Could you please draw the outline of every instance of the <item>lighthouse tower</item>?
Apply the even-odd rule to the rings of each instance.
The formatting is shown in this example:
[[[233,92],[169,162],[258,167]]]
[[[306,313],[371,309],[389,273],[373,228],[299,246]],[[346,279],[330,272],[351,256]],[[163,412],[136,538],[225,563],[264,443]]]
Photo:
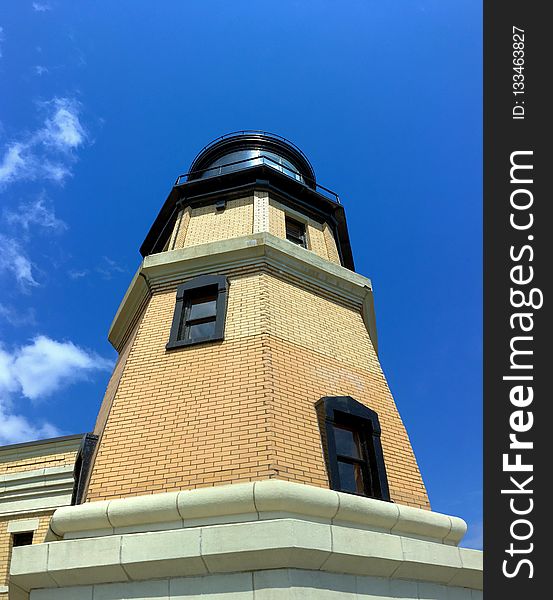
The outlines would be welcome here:
[[[480,598],[481,553],[457,547],[467,527],[460,519],[432,512],[411,445],[380,365],[371,280],[355,272],[344,209],[337,195],[319,184],[307,156],[288,140],[266,132],[248,131],[225,135],[200,150],[187,173],[176,181],[140,249],[143,260],[120,305],[109,332],[109,340],[120,354],[92,432],[84,437],[76,461],[72,505],[55,511],[46,543],[15,548],[10,579],[17,593],[35,600],[110,598],[202,599],[375,598]]]

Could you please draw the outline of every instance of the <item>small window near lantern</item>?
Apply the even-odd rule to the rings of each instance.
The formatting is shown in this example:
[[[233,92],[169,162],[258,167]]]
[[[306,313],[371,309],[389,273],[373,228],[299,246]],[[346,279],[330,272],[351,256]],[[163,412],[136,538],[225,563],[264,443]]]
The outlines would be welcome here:
[[[295,220],[287,216],[285,218],[286,239],[289,241],[305,248],[307,248],[306,233],[306,227],[304,223]]]

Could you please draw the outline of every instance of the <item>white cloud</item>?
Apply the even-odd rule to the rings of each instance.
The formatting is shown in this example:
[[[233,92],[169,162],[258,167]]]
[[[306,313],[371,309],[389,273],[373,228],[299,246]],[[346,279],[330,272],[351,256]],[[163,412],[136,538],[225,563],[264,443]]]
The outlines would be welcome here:
[[[79,107],[78,103],[74,100],[66,98],[56,98],[47,104],[54,108],[53,115],[46,119],[44,128],[38,132],[38,137],[42,137],[44,144],[51,144],[63,151],[76,148],[84,142],[85,137],[85,133],[78,117]]]
[[[42,165],[42,167],[45,177],[57,183],[62,183],[64,179],[71,175],[70,169],[62,164],[46,160]]]
[[[41,439],[45,439],[59,436],[62,432],[55,426],[48,422],[46,422],[38,426],[31,424],[27,418],[21,415],[6,413],[0,405],[0,445],[11,444]]]
[[[84,378],[92,371],[103,370],[110,370],[112,362],[77,346],[71,342],[58,342],[44,336],[37,336],[32,343],[19,349],[14,356],[11,371],[12,375],[19,386],[24,396],[32,400],[43,398],[49,396],[65,385]]]
[[[7,272],[15,276],[17,282],[23,291],[28,291],[29,288],[39,286],[38,282],[34,278],[32,264],[23,251],[18,241],[4,235],[0,234],[0,273]]]
[[[11,396],[17,389],[17,383],[14,378],[11,369],[13,360],[11,356],[0,347],[0,445],[9,444],[49,437],[54,437],[60,434],[59,430],[53,425],[47,422],[38,425],[29,421],[25,416],[16,413]]]
[[[52,10],[52,6],[50,4],[46,3],[37,2],[33,2],[32,5],[34,11],[39,12],[44,12]]]
[[[27,203],[21,203],[15,211],[5,210],[4,215],[7,222],[11,225],[19,225],[27,232],[32,224],[51,231],[59,232],[68,229],[67,223],[56,217],[54,209],[46,206],[44,195],[41,195],[37,200]]]
[[[10,183],[19,177],[26,169],[26,161],[22,155],[24,153],[25,149],[24,145],[18,142],[15,142],[7,148],[2,161],[0,164],[0,183]]]
[[[47,113],[42,127],[18,140],[12,141],[6,145],[3,156],[0,160],[0,187],[21,180],[27,180],[48,179],[60,183],[71,174],[70,166],[76,159],[74,151],[86,141],[87,137],[86,132],[79,119],[80,105],[76,100],[68,98],[55,98],[40,105]]]
[[[29,343],[10,352],[0,347],[0,444],[15,443],[43,437],[51,437],[59,434],[59,430],[49,422],[38,424],[32,422],[15,407],[14,397],[22,396],[33,401],[41,400],[50,396],[74,382],[88,378],[92,372],[110,370],[112,366],[112,361],[101,357],[95,353],[80,347],[69,341],[60,342],[44,336],[37,336]]]
[[[40,76],[44,74],[49,72],[49,69],[46,67],[40,65],[36,65],[35,67],[34,65],[34,71],[36,75]]]
[[[0,26],[0,42],[1,44],[4,40],[4,30],[2,26]],[[0,58],[2,58],[2,48],[0,45]]]

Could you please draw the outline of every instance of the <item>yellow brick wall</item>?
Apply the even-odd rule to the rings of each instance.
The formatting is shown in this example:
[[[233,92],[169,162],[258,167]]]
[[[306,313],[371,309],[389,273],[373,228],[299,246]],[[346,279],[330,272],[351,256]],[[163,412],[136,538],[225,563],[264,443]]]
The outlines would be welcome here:
[[[324,225],[309,219],[307,226],[308,248],[316,254],[328,260],[330,260],[328,253],[327,246],[323,231]]]
[[[262,349],[258,334],[260,330],[261,299],[259,277],[243,277],[233,280],[228,310],[235,318],[227,319],[226,342],[205,345],[170,351],[166,349],[175,303],[175,289],[154,295],[142,320],[118,388],[92,473],[88,496],[89,500],[211,485],[232,480],[248,480],[252,470],[267,472],[269,459],[263,434],[264,427]],[[241,440],[239,448],[234,442]],[[213,411],[214,401],[218,411]]]
[[[122,376],[127,359],[133,344],[140,318],[138,321],[126,342],[118,358],[108,384],[99,410],[93,432],[96,435],[101,435],[103,431]]]
[[[330,227],[326,224],[324,224],[323,229],[323,234],[326,246],[329,261],[339,264],[341,264],[340,258],[337,247],[335,239],[332,231]]]
[[[270,199],[269,210],[269,232],[278,237],[286,239],[285,218],[287,214],[291,217],[306,223],[307,239],[307,245],[308,249],[325,259],[341,265],[334,238],[327,225],[316,221],[284,207],[284,206],[273,199]],[[325,228],[329,230],[330,234],[325,233]]]
[[[137,332],[109,416],[92,474],[88,499],[93,500],[277,477],[325,487],[329,487],[314,404],[324,395],[350,395],[377,411],[383,428],[382,440],[393,500],[428,509],[427,495],[406,433],[391,396],[359,310],[266,272],[242,272],[231,273],[225,341],[166,351],[175,303],[175,289],[159,291],[152,297]]]
[[[251,234],[253,230],[254,216],[254,197],[247,197],[228,201],[225,210],[217,211],[214,204],[192,209],[188,207],[180,211],[165,250],[172,250]],[[306,225],[308,249],[321,257],[337,264],[341,264],[333,234],[327,224],[321,223],[290,210],[274,200],[269,199],[269,232],[282,239],[286,239],[285,222],[286,214],[304,221]]]
[[[269,232],[277,237],[284,239],[286,238],[285,219],[285,215],[283,207],[273,199],[269,199]]]
[[[268,331],[279,338],[290,341],[299,348],[310,349],[341,361],[351,366],[376,370],[378,366],[378,361],[360,312],[352,309],[338,302],[275,277],[263,276],[265,292],[270,300],[266,308],[266,313],[269,325]]]
[[[179,235],[175,248],[192,246],[251,234],[253,230],[253,196],[244,198],[229,200],[224,210],[217,211],[214,204],[191,209],[189,220],[184,234]]]
[[[19,460],[15,460],[7,462],[0,461],[0,475],[8,473],[13,473],[32,470],[41,468],[62,466],[74,463],[76,451],[55,454],[51,454],[27,457]]]
[[[300,349],[290,342],[272,338],[267,348],[272,366],[273,403],[271,429],[274,433],[275,463],[276,477],[328,488],[328,479],[324,460],[319,427],[313,406],[313,398],[318,399],[324,396],[351,396],[377,412],[382,430],[382,445],[391,497],[394,502],[427,509],[429,504],[425,488],[407,435],[382,373],[374,373],[324,356],[311,350]],[[289,378],[292,372],[295,379]]]
[[[191,217],[192,210],[189,206],[180,211],[173,232],[168,249],[172,250],[178,248],[183,248]]]

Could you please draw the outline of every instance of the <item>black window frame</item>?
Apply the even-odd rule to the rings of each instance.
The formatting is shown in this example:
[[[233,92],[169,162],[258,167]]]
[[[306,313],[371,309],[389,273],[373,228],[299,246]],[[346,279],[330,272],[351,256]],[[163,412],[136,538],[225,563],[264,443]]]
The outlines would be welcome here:
[[[381,443],[381,429],[377,413],[349,396],[330,396],[321,398],[315,405],[318,414],[330,486],[333,490],[391,502],[386,470]],[[355,431],[359,437],[362,457],[358,459],[337,453],[335,427],[341,427]],[[362,468],[364,487],[363,493],[344,489],[340,481],[339,462],[356,463]]]
[[[76,456],[73,473],[74,482],[71,501],[71,505],[77,505],[82,503],[88,482],[92,460],[99,438],[97,434],[88,433],[83,436],[78,452]]]
[[[166,348],[171,349],[223,340],[226,318],[229,282],[225,275],[206,275],[197,277],[181,285],[177,288],[175,309],[169,339]],[[214,287],[216,299],[214,330],[211,335],[198,338],[188,338],[182,337],[187,328],[184,321],[193,299],[202,293],[206,293]]]
[[[285,229],[286,239],[292,243],[301,247],[307,249],[307,224],[285,213]],[[302,233],[299,237],[289,234],[288,227],[289,223],[300,227]]]

